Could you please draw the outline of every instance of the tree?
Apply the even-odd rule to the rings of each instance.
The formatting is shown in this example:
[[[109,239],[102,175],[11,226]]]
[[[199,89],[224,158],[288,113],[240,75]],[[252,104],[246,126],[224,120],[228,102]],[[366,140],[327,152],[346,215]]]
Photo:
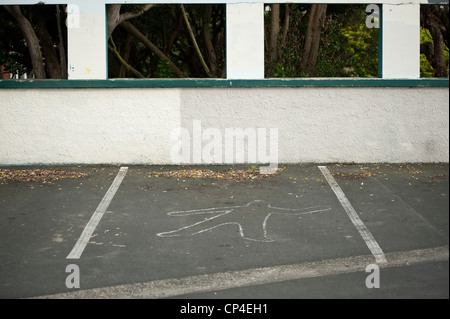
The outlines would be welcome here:
[[[115,21],[121,21],[121,17],[130,17],[129,13],[139,13],[117,25],[111,34],[111,38],[115,42],[116,50],[110,42],[110,51],[115,59],[110,59],[109,72],[111,77],[139,76],[136,70],[145,77],[220,77],[225,75],[225,41],[225,14],[224,5],[156,5],[150,10],[142,11],[147,8],[141,6],[123,5],[119,12],[116,5],[110,5],[107,10],[109,18],[115,16]],[[111,30],[118,22],[114,22],[108,29]]]
[[[449,6],[431,5],[425,5],[421,7],[421,26],[429,31],[430,36],[431,34],[432,41],[423,43],[421,45],[421,51],[426,57],[433,69],[435,77],[448,77],[449,73],[448,68],[449,67],[448,60],[448,48],[449,26]],[[447,50],[447,59],[445,54]]]
[[[23,15],[21,9],[17,4],[13,6],[4,6],[4,8],[16,21],[18,25],[22,32],[27,44],[33,67],[33,71],[31,73],[35,74],[36,78],[41,79],[46,77],[44,66],[43,58],[40,47],[39,40],[35,32],[33,27],[27,18]]]
[[[310,10],[309,17],[308,26],[306,34],[305,45],[303,50],[302,61],[302,68],[303,72],[310,74],[314,73],[318,55],[323,21],[326,15],[327,4],[312,4]]]
[[[225,4],[182,5],[142,4],[112,4],[107,6],[107,29],[109,56],[108,74],[111,78],[124,77],[157,78],[188,77],[192,78],[225,77]],[[266,5],[265,20],[265,45],[266,59],[265,72],[268,77],[355,76],[369,77],[377,76],[378,34],[376,30],[365,28],[365,5],[301,4],[286,3]],[[67,30],[64,24],[65,12],[63,5],[36,5],[32,6],[0,6],[0,64],[19,72],[33,73],[36,78],[67,78],[67,60],[65,48]],[[421,49],[429,51],[427,55],[436,72],[441,72],[443,63],[447,71],[436,76],[448,75],[448,58],[442,59],[442,47],[447,55],[448,17],[430,6],[424,6],[432,11],[422,13],[422,20],[433,40]],[[21,39],[12,39],[9,35],[17,35],[20,29]]]
[[[14,48],[5,43],[0,44],[0,56],[2,60],[0,64],[6,64],[7,68],[14,73],[19,71],[33,76],[38,79],[51,78],[63,78],[67,77],[67,59],[64,47],[65,39],[64,34],[66,29],[61,22],[62,11],[59,5],[55,6],[36,5],[34,6],[23,6],[11,5],[2,7],[7,14],[3,17],[12,23],[3,23],[1,27],[5,34],[14,33],[12,29],[17,26],[21,32],[26,45],[24,47],[15,45]],[[18,58],[25,55],[29,56],[30,63]],[[4,41],[11,43],[11,40],[5,39]]]
[[[278,38],[280,30],[280,4],[272,4],[271,7],[270,23],[269,42],[269,58],[271,62],[275,62],[277,60],[278,52]]]
[[[274,76],[277,72],[278,62],[293,52],[286,52],[286,47],[288,40],[289,32],[301,32],[300,36],[293,39],[295,43],[301,43],[301,46],[296,46],[296,51],[290,58],[298,59],[300,64],[297,68],[303,73],[314,74],[318,55],[323,22],[326,15],[327,5],[317,4],[301,6],[297,5],[291,5],[294,11],[294,19],[298,21],[292,26],[290,25],[291,21],[291,8],[289,4],[284,4],[284,10],[281,10],[280,4],[272,4],[270,7],[270,22],[266,22],[269,31],[266,34],[268,44],[266,58],[268,62],[266,69],[266,76]],[[306,19],[308,21],[303,28],[303,24]]]
[[[266,28],[265,32],[266,38],[266,60],[265,71],[267,76],[282,77],[310,77],[314,76],[327,77],[376,77],[378,72],[378,31],[374,29],[369,29],[365,26],[366,14],[364,5],[323,5],[283,4],[278,14],[275,10],[275,16],[279,16],[278,20],[273,18],[273,8],[266,12]],[[275,60],[273,49],[273,35],[275,34],[278,29],[278,40]]]
[[[140,16],[146,12],[150,9],[156,5],[154,4],[148,4],[141,7],[137,6],[138,10],[134,12],[127,12],[121,13],[122,4],[113,4],[107,6],[107,38],[109,39],[116,27],[122,23],[126,21]]]
[[[120,24],[120,25],[128,32],[135,37],[160,58],[167,61],[170,67],[175,73],[179,78],[184,77],[183,73],[182,72],[164,53],[155,45],[144,35],[130,23],[126,21],[125,21]]]

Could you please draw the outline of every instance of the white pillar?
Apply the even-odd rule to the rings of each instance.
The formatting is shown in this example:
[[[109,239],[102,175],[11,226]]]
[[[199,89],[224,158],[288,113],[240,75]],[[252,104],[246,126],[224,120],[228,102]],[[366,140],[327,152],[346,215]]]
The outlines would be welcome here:
[[[397,5],[383,4],[382,21],[382,78],[420,78],[420,4],[401,4]]]
[[[106,30],[106,19],[105,4],[101,1],[80,1],[76,4],[69,4],[67,8],[68,14],[66,23],[68,28],[68,79],[107,79],[107,53]]]
[[[264,79],[264,3],[228,3],[227,8],[226,23],[227,27],[226,32],[226,46],[227,58],[226,62],[228,79]]]

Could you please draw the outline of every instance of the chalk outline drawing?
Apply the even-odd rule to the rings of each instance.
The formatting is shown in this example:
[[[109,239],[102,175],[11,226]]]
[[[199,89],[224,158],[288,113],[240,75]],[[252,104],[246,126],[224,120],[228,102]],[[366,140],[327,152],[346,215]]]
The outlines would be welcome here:
[[[323,206],[317,206],[299,209],[292,209],[273,207],[268,202],[267,207],[262,208],[263,200],[255,200],[242,206],[238,206],[211,208],[183,211],[168,212],[167,216],[184,216],[195,215],[214,214],[214,216],[204,219],[196,223],[171,231],[158,233],[157,236],[162,237],[167,237],[186,236],[193,236],[226,225],[238,225],[240,236],[244,239],[260,242],[273,242],[274,240],[267,235],[267,222],[271,215],[276,214],[292,215],[296,216],[316,213],[320,213],[331,210],[331,207]],[[248,236],[245,229],[250,230],[249,224],[259,224],[259,226],[253,228],[252,236]],[[265,209],[271,211],[266,214],[258,214],[255,210]],[[216,220],[213,226],[208,227],[202,224]],[[259,206],[249,212],[248,209],[253,205]],[[233,221],[229,221],[219,222],[224,219]],[[264,216],[262,223],[262,232],[261,229],[261,220]],[[254,222],[255,216],[259,221]],[[247,227],[243,227],[242,224],[246,224]],[[239,209],[244,208],[244,211]],[[249,216],[252,213],[256,214]]]

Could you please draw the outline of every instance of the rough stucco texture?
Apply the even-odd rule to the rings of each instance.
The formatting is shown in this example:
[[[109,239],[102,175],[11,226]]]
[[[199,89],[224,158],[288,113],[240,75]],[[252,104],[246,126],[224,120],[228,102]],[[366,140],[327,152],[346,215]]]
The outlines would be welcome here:
[[[278,128],[278,159],[280,163],[325,162],[449,162],[449,89],[445,88],[312,88],[185,88],[163,89],[150,88],[120,89],[0,89],[0,165],[45,164],[100,164],[173,164],[170,154],[173,143],[170,132],[179,127],[192,131],[193,121],[201,121],[202,129],[217,128],[222,132],[228,128]]]

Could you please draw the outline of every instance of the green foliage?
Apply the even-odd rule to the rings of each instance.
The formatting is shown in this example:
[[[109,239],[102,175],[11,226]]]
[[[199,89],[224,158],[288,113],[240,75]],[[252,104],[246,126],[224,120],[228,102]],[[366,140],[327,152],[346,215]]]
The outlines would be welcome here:
[[[365,11],[365,6],[359,5],[348,5],[346,6],[340,6],[339,11],[332,11],[333,7],[330,8],[331,13],[325,25],[320,47],[319,56],[316,68],[319,76],[328,77],[378,77],[378,29],[368,29],[365,23],[366,18]]]
[[[420,76],[426,78],[430,78],[435,76],[435,72],[429,61],[424,53],[421,53],[420,58]],[[433,47],[434,42],[429,30],[425,28],[421,27],[420,34],[420,41],[421,45],[425,45],[431,48]],[[446,61],[447,69],[448,74],[449,58],[449,49],[444,43],[444,53]]]
[[[157,78],[173,78],[175,77],[175,73],[174,72],[169,66],[169,64],[167,60],[159,59],[158,62],[156,69],[154,73],[154,77]]]
[[[301,67],[301,63],[308,18],[305,14],[310,8],[305,5],[290,5],[291,21],[285,47],[280,47],[278,60],[273,62],[266,58],[266,73],[272,72],[275,77],[378,77],[378,29],[368,29],[365,24],[366,17],[364,5],[329,5],[326,19],[323,23],[320,47],[315,73],[311,74],[305,73]],[[266,27],[270,22],[270,15],[266,14]],[[268,28],[266,28],[266,40],[268,35]]]
[[[420,58],[420,73],[421,77],[434,77],[434,71],[425,54],[421,53]],[[428,45],[432,46],[433,44],[433,40],[429,31],[430,30],[424,29],[426,28],[421,27],[420,34],[420,41],[421,45]]]
[[[343,54],[344,54],[345,58],[339,60],[344,61],[348,61],[346,66],[342,67],[343,76],[346,74],[357,77],[377,77],[378,73],[378,29],[368,29],[365,24],[365,22],[359,24],[351,25],[341,29],[341,33],[344,39],[343,40],[341,46],[345,47]]]

